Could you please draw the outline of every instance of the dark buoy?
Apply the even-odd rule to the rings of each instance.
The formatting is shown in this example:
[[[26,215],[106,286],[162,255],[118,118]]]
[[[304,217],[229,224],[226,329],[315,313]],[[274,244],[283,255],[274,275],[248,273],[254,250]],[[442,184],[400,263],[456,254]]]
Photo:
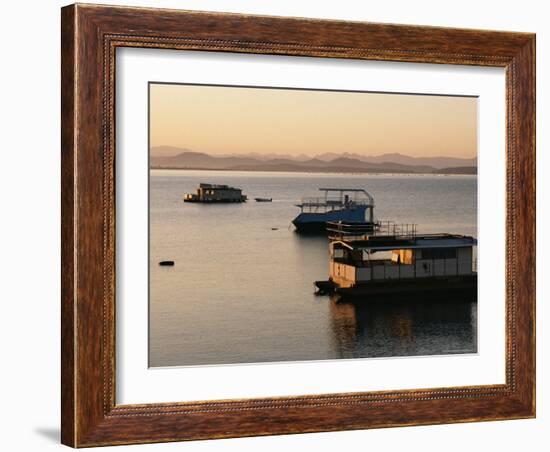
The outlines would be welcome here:
[[[167,261],[160,261],[159,264],[161,266],[174,266],[176,262],[169,260]]]

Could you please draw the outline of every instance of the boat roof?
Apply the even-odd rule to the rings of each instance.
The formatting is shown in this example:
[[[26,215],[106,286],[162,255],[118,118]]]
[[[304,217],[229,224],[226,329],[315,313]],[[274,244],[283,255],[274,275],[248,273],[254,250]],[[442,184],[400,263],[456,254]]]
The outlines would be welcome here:
[[[477,245],[477,241],[474,237],[461,235],[449,234],[427,234],[418,236],[411,238],[401,238],[393,236],[379,236],[367,237],[362,239],[342,240],[334,240],[332,243],[341,245],[352,250],[373,250],[378,251],[402,249],[450,248],[471,247]]]
[[[220,189],[237,190],[241,190],[240,188],[232,187],[228,185],[224,184],[216,184],[204,183],[200,183],[199,186],[201,188]]]
[[[352,188],[319,188],[319,191],[329,191],[348,192],[365,192],[365,190],[364,189]]]

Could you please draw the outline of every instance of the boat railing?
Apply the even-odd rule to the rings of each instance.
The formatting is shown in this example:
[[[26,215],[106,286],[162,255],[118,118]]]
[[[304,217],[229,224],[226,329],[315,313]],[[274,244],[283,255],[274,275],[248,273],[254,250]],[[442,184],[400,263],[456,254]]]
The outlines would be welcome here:
[[[339,239],[346,238],[344,239],[360,238],[366,235],[372,235],[378,226],[378,223],[356,223],[334,222],[327,222],[326,227],[330,238],[335,239]]]
[[[361,240],[376,233],[376,229],[380,226],[377,222],[373,223],[355,223],[333,222],[327,222],[326,230],[327,230],[330,241],[339,240],[343,240],[347,241],[356,240]]]
[[[393,236],[405,238],[415,238],[417,235],[417,224],[413,223],[396,223],[395,221],[387,220],[379,220],[377,223],[378,226],[375,230],[373,235],[378,236]]]
[[[388,220],[380,220],[373,223],[356,223],[334,222],[327,222],[327,230],[331,239],[338,240],[345,239],[349,240],[370,238],[380,236],[389,236],[404,239],[408,239],[415,238],[417,234],[417,224],[411,223],[398,223]]]
[[[300,206],[309,207],[334,206],[359,205],[366,205],[368,206],[372,204],[369,199],[351,199],[351,198],[347,200],[343,199],[328,199],[324,197],[306,197],[308,198],[303,198],[299,204]]]

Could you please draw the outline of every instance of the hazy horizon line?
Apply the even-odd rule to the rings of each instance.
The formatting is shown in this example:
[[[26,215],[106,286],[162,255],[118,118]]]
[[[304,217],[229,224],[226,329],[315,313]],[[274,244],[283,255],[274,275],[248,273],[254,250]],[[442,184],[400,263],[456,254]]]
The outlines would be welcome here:
[[[326,151],[313,154],[302,153],[295,153],[288,151],[262,153],[261,151],[243,151],[239,152],[223,151],[209,152],[193,149],[186,146],[167,144],[166,144],[148,146],[150,151],[155,148],[172,148],[180,150],[184,152],[191,152],[203,154],[211,156],[236,155],[247,155],[256,154],[263,157],[271,155],[300,156],[310,157],[312,158],[321,155],[329,154],[344,155],[342,154],[356,155],[364,157],[378,157],[386,155],[400,155],[413,158],[426,159],[440,158],[468,160],[477,159],[477,154],[470,156],[447,155],[441,154],[430,156],[421,156],[410,154],[405,151],[370,153],[370,154],[353,151]]]

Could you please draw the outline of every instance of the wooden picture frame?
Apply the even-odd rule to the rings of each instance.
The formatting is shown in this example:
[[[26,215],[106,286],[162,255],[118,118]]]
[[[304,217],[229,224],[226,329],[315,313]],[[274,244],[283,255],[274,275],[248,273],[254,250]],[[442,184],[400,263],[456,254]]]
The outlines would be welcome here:
[[[535,416],[535,38],[534,34],[229,14],[75,4],[62,8],[62,380],[62,443],[75,447],[219,438],[492,420],[530,418]],[[506,147],[506,383],[501,385],[461,387],[200,402],[180,402],[123,406],[115,404],[115,147],[114,122],[115,50],[119,47],[136,47],[356,59],[503,67],[506,71],[507,140]]]

